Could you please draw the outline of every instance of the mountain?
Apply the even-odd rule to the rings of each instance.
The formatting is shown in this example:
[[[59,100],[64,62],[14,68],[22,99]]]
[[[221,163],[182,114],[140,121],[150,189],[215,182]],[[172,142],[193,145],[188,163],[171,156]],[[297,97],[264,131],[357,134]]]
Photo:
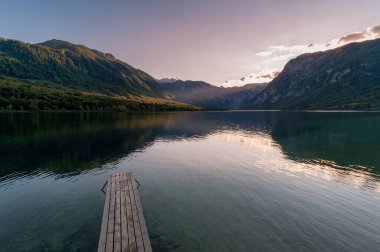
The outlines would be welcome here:
[[[0,42],[0,75],[3,75],[15,78],[48,81],[62,85],[66,87],[77,87],[113,95],[125,95],[129,94],[136,95],[140,94],[158,97],[164,97],[162,91],[156,81],[150,75],[127,64],[115,58],[112,54],[104,53],[94,50],[82,45],[75,45],[65,41],[55,40],[51,40],[38,44],[30,44],[15,40],[9,40],[2,39]]]
[[[0,110],[123,110],[191,110],[200,108],[168,99],[155,79],[148,74],[117,59],[111,54],[94,50],[82,45],[76,45],[62,40],[51,40],[37,44],[31,44],[20,41],[0,38]]]
[[[240,87],[231,87],[227,88],[215,86],[202,81],[187,81],[171,79],[165,79],[158,81],[162,89],[173,97],[175,100],[209,108],[220,109],[244,109],[251,103],[253,98],[265,88],[267,84],[250,84]]]
[[[267,88],[254,99],[251,108],[258,109],[287,109],[292,110],[296,109],[305,110],[323,109],[330,110],[338,109],[349,110],[380,110],[380,39],[354,43],[328,51],[306,54],[300,56],[288,62],[282,72],[272,81],[268,84]]]

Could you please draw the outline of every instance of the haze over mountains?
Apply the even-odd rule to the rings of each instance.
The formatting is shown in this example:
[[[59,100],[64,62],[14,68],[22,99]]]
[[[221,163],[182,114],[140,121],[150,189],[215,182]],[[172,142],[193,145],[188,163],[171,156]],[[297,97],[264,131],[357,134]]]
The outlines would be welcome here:
[[[187,81],[168,79],[164,79],[159,81],[161,88],[166,92],[171,95],[173,99],[183,102],[208,108],[221,109],[243,109],[249,107],[252,103],[254,97],[264,90],[267,85],[266,83],[256,84],[250,84],[240,87],[229,87],[227,88],[215,86],[202,81]]]
[[[160,110],[197,109],[201,106],[210,109],[324,109],[380,110],[380,39],[350,44],[328,51],[304,54],[288,62],[282,72],[270,83],[250,84],[240,87],[217,87],[202,81],[185,81],[173,79],[157,80],[148,74],[117,59],[113,55],[90,49],[82,45],[75,45],[65,41],[53,40],[38,44],[30,44],[19,41],[0,39],[0,109],[11,110],[58,110],[62,109],[75,110]],[[190,106],[184,103],[196,105]]]

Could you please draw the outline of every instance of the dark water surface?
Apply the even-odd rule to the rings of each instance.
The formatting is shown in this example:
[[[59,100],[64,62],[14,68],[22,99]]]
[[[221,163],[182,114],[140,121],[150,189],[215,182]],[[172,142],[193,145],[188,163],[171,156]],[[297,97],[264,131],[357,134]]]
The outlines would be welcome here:
[[[139,189],[150,237],[155,251],[380,251],[380,113],[302,112],[186,112],[180,113],[140,114],[0,114],[0,251],[96,251],[105,195],[100,190],[110,173],[132,171],[142,185]]]

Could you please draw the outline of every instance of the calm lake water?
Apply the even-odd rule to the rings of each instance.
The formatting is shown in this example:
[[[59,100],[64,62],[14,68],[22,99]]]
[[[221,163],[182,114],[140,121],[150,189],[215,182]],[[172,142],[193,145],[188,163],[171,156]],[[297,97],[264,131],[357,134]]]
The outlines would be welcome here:
[[[109,173],[132,171],[141,184],[139,190],[149,233],[154,251],[380,251],[380,113],[300,112],[181,112],[153,114],[5,114],[0,115],[0,251],[96,251],[105,195],[100,191]]]

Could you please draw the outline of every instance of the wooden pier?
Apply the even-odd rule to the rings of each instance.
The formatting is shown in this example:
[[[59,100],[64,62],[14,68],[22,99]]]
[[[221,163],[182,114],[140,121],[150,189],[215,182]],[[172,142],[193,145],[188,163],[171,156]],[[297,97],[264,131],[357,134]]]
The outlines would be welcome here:
[[[111,175],[108,179],[107,189],[102,224],[98,248],[98,252],[109,252],[113,251],[128,252],[133,252],[152,251],[143,213],[135,181],[132,172],[120,173]]]

